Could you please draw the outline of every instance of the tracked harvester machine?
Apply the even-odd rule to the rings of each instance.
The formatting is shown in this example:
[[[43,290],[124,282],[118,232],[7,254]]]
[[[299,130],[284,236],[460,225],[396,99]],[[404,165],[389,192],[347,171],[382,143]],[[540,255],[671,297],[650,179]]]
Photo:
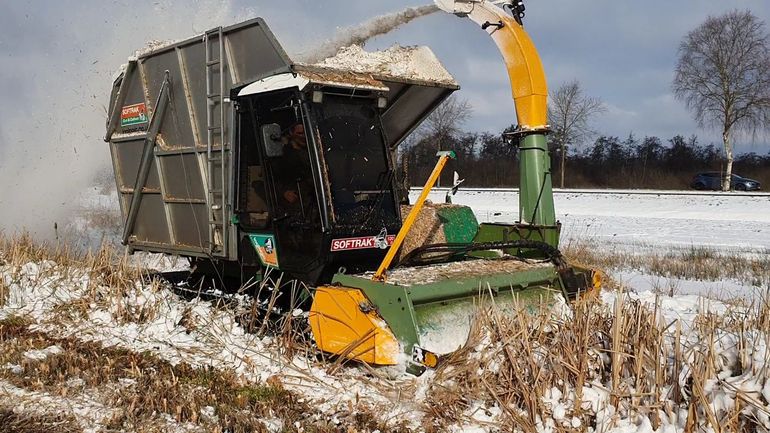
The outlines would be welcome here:
[[[520,2],[440,1],[436,3],[445,11],[473,20],[493,38],[503,55],[511,80],[519,129],[508,138],[519,148],[520,180],[520,221],[503,224],[478,224],[470,209],[460,206],[432,207],[443,242],[406,247],[432,185],[453,153],[442,153],[418,200],[403,215],[394,159],[398,144],[459,86],[452,80],[394,73],[386,68],[363,69],[303,65],[290,60],[261,18],[209,31],[198,37],[151,50],[131,59],[114,81],[107,130],[124,221],[123,241],[130,250],[176,254],[190,258],[196,273],[212,274],[238,282],[262,280],[269,271],[308,285],[309,322],[318,348],[329,353],[378,365],[397,364],[404,354],[414,369],[435,366],[441,355],[457,347],[466,336],[457,326],[467,324],[477,298],[490,295],[499,300],[559,291],[569,298],[598,285],[595,273],[568,265],[558,250],[560,224],[555,219],[547,143],[546,84],[539,57],[522,24],[523,8]]]

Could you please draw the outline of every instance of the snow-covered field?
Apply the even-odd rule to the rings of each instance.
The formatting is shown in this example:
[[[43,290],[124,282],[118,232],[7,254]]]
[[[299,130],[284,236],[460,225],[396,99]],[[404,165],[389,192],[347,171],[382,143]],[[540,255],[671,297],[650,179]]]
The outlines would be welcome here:
[[[626,190],[557,190],[554,195],[557,218],[562,224],[562,245],[588,243],[610,254],[627,253],[642,255],[674,253],[702,248],[715,253],[769,259],[770,255],[770,194],[681,192],[645,190],[640,191]],[[750,297],[768,287],[729,279],[714,281],[695,281],[658,275],[651,275],[637,269],[621,269],[605,270],[630,289],[640,292],[651,290],[689,294],[707,295],[723,299],[738,297]],[[453,203],[471,206],[480,222],[513,222],[518,220],[518,191],[510,189],[469,189],[461,190],[453,197]],[[445,201],[446,189],[438,189],[430,193],[429,199],[439,203]],[[414,200],[418,193],[413,190],[411,195]]]
[[[0,329],[23,319],[26,331],[0,344],[0,432],[5,409],[24,414],[66,414],[84,431],[112,431],[147,391],[135,385],[149,374],[134,366],[99,384],[91,383],[88,368],[76,364],[49,378],[51,369],[61,368],[64,358],[80,359],[71,342],[101,345],[106,353],[118,349],[174,365],[187,364],[197,369],[232,372],[242,386],[272,385],[291,392],[293,402],[307,406],[307,414],[295,419],[275,408],[255,416],[265,431],[451,431],[500,432],[515,426],[525,433],[587,432],[770,431],[770,310],[762,297],[749,297],[753,305],[718,301],[765,289],[730,280],[700,281],[646,274],[636,269],[611,269],[612,274],[629,293],[605,292],[602,301],[579,315],[559,304],[540,317],[501,324],[498,319],[465,355],[440,369],[417,378],[404,373],[403,368],[374,369],[354,364],[340,366],[305,351],[289,352],[281,337],[248,333],[239,320],[240,312],[204,301],[182,299],[172,293],[137,281],[119,289],[106,284],[111,273],[96,262],[80,263],[24,258],[24,252],[11,255],[0,248]],[[770,248],[770,196],[692,195],[573,192],[556,194],[556,206],[566,242],[590,242],[605,249],[636,254],[704,246],[728,254],[767,255]],[[216,399],[202,405],[166,410],[163,404],[146,416],[157,431],[210,431],[225,425],[227,407]],[[454,203],[471,205],[480,221],[516,221],[518,200],[514,192],[465,190],[455,196]],[[108,195],[85,200],[85,209],[109,210],[111,201]],[[433,201],[443,201],[443,191],[433,193]],[[508,329],[503,338],[488,333]],[[131,431],[124,420],[116,430]],[[173,379],[167,385],[176,390],[178,380]],[[30,348],[14,348],[14,340]]]
[[[90,376],[113,363],[108,354],[119,348],[136,354],[137,359],[152,358],[171,365],[187,364],[211,377],[212,371],[232,372],[243,387],[267,383],[293,393],[293,401],[307,405],[309,413],[293,413],[287,418],[262,413],[258,419],[265,431],[506,431],[517,425],[522,432],[588,432],[640,433],[685,431],[690,422],[695,428],[713,426],[714,420],[733,419],[733,424],[770,432],[770,351],[767,344],[768,321],[760,320],[769,310],[767,306],[739,307],[690,295],[667,297],[648,292],[631,295],[603,294],[603,305],[597,304],[575,316],[563,303],[531,319],[525,309],[519,318],[506,323],[497,317],[463,357],[454,358],[444,367],[415,378],[398,368],[374,369],[354,364],[339,366],[332,359],[321,359],[304,352],[288,353],[280,338],[248,333],[238,322],[236,311],[199,300],[183,300],[164,289],[157,289],[138,282],[119,289],[105,284],[103,270],[67,266],[52,261],[28,262],[21,265],[6,262],[0,267],[0,282],[8,291],[0,312],[0,333],[21,318],[29,324],[25,331],[0,340],[0,410],[14,410],[17,414],[64,414],[74,419],[83,432],[115,431],[116,421],[131,418],[125,412],[138,411],[130,401],[141,401],[143,393],[158,394],[158,386],[177,388],[177,379],[151,384],[146,378],[154,373],[136,366],[116,371],[96,384]],[[210,431],[223,428],[227,408],[214,398],[144,415],[151,431]],[[105,365],[84,359],[76,343],[101,345]],[[133,424],[117,422],[118,431],[132,431]],[[638,329],[644,320],[645,333]],[[549,362],[537,362],[545,355]],[[647,354],[637,360],[635,353]]]
[[[658,248],[675,247],[706,246],[720,249],[768,252],[770,248],[770,194],[692,193],[673,194],[669,191],[611,191],[591,190],[576,192],[565,190],[555,192],[554,197],[557,219],[563,223],[563,241],[586,239],[595,240],[604,245],[618,245],[630,248],[652,244]],[[458,192],[453,198],[453,203],[466,205],[473,208],[480,222],[513,222],[518,220],[518,193],[514,190],[475,190],[469,188]],[[443,202],[446,190],[435,190],[428,197],[435,202]],[[416,198],[414,190],[411,197]]]

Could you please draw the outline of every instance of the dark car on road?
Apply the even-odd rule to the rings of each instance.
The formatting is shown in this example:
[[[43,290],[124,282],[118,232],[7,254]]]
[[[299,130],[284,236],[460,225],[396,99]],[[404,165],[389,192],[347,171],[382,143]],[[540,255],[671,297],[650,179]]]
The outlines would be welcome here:
[[[698,190],[721,190],[722,181],[724,177],[724,173],[716,172],[705,172],[695,175],[690,184],[691,188]],[[732,174],[731,185],[731,189],[739,191],[755,191],[760,189],[760,183],[756,180],[745,178],[735,174]]]

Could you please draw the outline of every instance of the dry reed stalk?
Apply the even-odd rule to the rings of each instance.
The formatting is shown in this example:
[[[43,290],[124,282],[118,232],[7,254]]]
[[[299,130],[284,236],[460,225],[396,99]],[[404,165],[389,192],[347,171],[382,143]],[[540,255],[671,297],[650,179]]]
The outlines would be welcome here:
[[[579,417],[582,426],[592,426],[594,414],[581,408],[583,388],[605,383],[609,385],[609,403],[615,407],[617,417],[631,418],[638,415],[648,417],[656,430],[664,423],[657,413],[668,413],[667,420],[678,419],[679,409],[686,408],[689,418],[681,421],[687,431],[698,431],[706,427],[717,431],[745,431],[746,426],[755,425],[747,411],[716,413],[706,390],[706,381],[715,380],[721,368],[717,332],[738,336],[764,321],[759,313],[749,320],[743,315],[732,318],[702,314],[690,331],[703,346],[683,347],[686,337],[678,320],[666,325],[659,311],[659,304],[649,307],[639,302],[629,302],[625,294],[619,293],[612,309],[576,304],[570,317],[561,322],[543,314],[542,308],[534,312],[515,311],[503,313],[490,306],[479,316],[468,344],[440,367],[428,393],[430,425],[445,426],[469,416],[467,410],[479,404],[496,405],[503,411],[500,417],[503,430],[536,431],[538,421],[550,419],[552,409],[546,402],[551,389],[561,389],[563,403],[571,402],[567,417]],[[770,414],[761,402],[736,391],[742,407]],[[759,342],[738,344],[738,351],[746,351]],[[557,423],[555,432],[575,431]],[[597,355],[608,354],[606,365]]]
[[[631,397],[631,402],[632,407],[640,407],[641,405],[640,397],[638,393],[643,392],[643,382],[645,378],[643,376],[644,348],[639,346],[640,340],[641,324],[641,313],[636,316],[634,335],[634,342],[637,344],[632,344],[632,348],[636,348],[635,355],[633,358],[635,379],[634,386],[637,394]]]
[[[741,405],[741,399],[737,397],[739,396],[740,392],[736,395],[735,406],[731,412],[726,415],[726,420],[724,424],[729,427],[728,431],[735,432],[741,432],[741,421],[740,417],[742,408]]]
[[[4,432],[25,433],[38,433],[47,432],[68,433],[82,432],[82,429],[71,415],[28,413],[17,408],[2,405],[0,408],[0,426]]]
[[[436,431],[465,420],[473,407],[496,405],[501,409],[501,428],[535,432],[540,421],[551,419],[554,408],[547,402],[555,388],[562,393],[561,401],[568,406],[566,417],[577,417],[583,427],[592,425],[594,413],[581,407],[584,388],[609,385],[610,402],[615,407],[617,416],[631,417],[635,414],[651,417],[654,426],[658,427],[657,410],[677,415],[679,409],[688,409],[686,431],[697,431],[707,428],[735,431],[756,425],[744,411],[717,412],[710,403],[706,383],[715,379],[722,368],[720,338],[727,334],[735,337],[739,365],[748,365],[752,351],[770,331],[770,307],[767,296],[734,314],[720,317],[703,312],[688,332],[703,345],[689,348],[680,321],[667,325],[661,322],[658,303],[649,308],[619,292],[613,309],[606,308],[593,301],[577,304],[565,319],[556,318],[545,304],[530,312],[518,305],[505,312],[492,303],[481,303],[467,346],[446,359],[430,383],[426,402],[427,424]],[[108,248],[81,257],[64,248],[44,249],[28,240],[12,241],[0,238],[2,259],[7,267],[54,258],[90,276],[92,292],[80,302],[60,307],[76,318],[99,298],[98,307],[117,306],[123,321],[143,321],[159,314],[161,305],[133,305],[127,298],[138,288],[139,271],[131,267],[123,256]],[[307,325],[292,316],[291,309],[276,322],[260,318],[253,323],[259,332],[272,332],[283,356],[317,355],[302,327]],[[196,420],[198,412],[163,394],[153,394],[159,400],[148,403],[150,408],[169,411],[179,419]],[[289,284],[271,276],[272,293],[266,305],[275,306],[279,290],[289,295],[293,306],[305,287]],[[741,408],[766,411],[765,403],[735,389],[734,393]],[[173,369],[167,377],[156,377],[152,383],[176,389],[183,384],[177,371]],[[395,395],[400,384],[377,378],[374,373],[367,386],[376,386]],[[125,371],[136,371],[136,376],[146,377],[148,372],[136,366],[124,366]],[[145,404],[142,396],[132,395],[128,408]],[[48,366],[36,378],[48,377],[57,370]],[[11,329],[0,322],[0,345],[3,340],[2,334]],[[343,371],[342,361],[332,366],[334,374]],[[555,432],[571,431],[569,426],[555,425]],[[759,377],[767,376],[768,362],[762,371],[753,372]],[[207,327],[208,323],[193,323],[189,326]],[[670,400],[663,395],[665,389],[671,389]],[[68,272],[59,265],[54,272]],[[728,388],[729,384],[719,382],[719,387]],[[150,291],[163,289],[150,285]]]
[[[622,289],[618,291],[615,300],[612,333],[611,366],[612,381],[611,384],[611,404],[617,408],[620,399],[620,384],[622,359],[621,352],[623,347],[622,328],[622,323],[625,318],[624,313],[624,295]]]
[[[573,410],[578,417],[582,417],[582,405],[583,389],[585,386],[589,360],[589,328],[592,318],[590,313],[591,309],[587,303],[578,303],[573,313],[578,331],[575,343],[575,348],[577,352],[577,366],[575,386],[575,392],[576,396]]]
[[[283,280],[283,273],[278,278],[275,284],[274,288],[271,292],[271,295],[266,307],[265,314],[261,325],[257,333],[259,335],[263,335],[268,328],[270,324],[270,312],[272,312],[278,299]]]
[[[681,325],[681,321],[677,320],[676,323],[676,328],[674,336],[674,357],[673,388],[673,399],[675,404],[680,405],[682,402],[682,396],[680,382],[680,377],[682,370],[682,358],[681,335],[682,328]]]
[[[1,274],[0,277],[0,307],[1,307],[5,306],[9,296],[10,296],[10,289],[7,284],[6,285],[5,279]]]
[[[665,341],[665,336],[664,332],[658,332],[655,344],[657,349],[654,356],[655,373],[654,394],[654,402],[660,409],[668,409],[662,397],[662,390],[667,384],[667,380],[665,367],[669,358]],[[658,409],[652,412],[652,427],[657,430],[660,426],[661,422]],[[655,312],[653,317],[658,317],[659,300],[656,296],[655,307]],[[663,329],[663,322],[656,325],[656,329]]]
[[[592,341],[603,327],[590,326],[578,319],[583,325],[566,329],[563,323],[554,321],[549,308],[540,308],[531,313],[520,307],[504,313],[493,309],[482,310],[474,324],[469,345],[454,355],[438,370],[429,395],[433,412],[434,424],[443,425],[450,419],[457,419],[458,413],[478,399],[497,405],[505,414],[502,428],[507,430],[516,429],[527,432],[536,431],[538,423],[549,418],[552,408],[545,404],[546,393],[553,389],[560,389],[564,392],[587,380],[588,374],[578,365],[591,363],[580,359],[593,358],[599,353],[585,348],[576,348],[576,341]],[[452,402],[451,409],[439,404],[444,402]],[[439,386],[448,382],[453,386]]]

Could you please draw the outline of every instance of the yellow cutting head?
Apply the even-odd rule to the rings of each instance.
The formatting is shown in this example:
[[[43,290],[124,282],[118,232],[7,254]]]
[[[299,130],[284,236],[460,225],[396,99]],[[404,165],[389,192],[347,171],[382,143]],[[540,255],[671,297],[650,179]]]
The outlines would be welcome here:
[[[316,289],[309,317],[310,324],[316,344],[320,350],[375,365],[396,365],[401,351],[399,342],[368,300],[360,290],[337,286],[322,286]]]

